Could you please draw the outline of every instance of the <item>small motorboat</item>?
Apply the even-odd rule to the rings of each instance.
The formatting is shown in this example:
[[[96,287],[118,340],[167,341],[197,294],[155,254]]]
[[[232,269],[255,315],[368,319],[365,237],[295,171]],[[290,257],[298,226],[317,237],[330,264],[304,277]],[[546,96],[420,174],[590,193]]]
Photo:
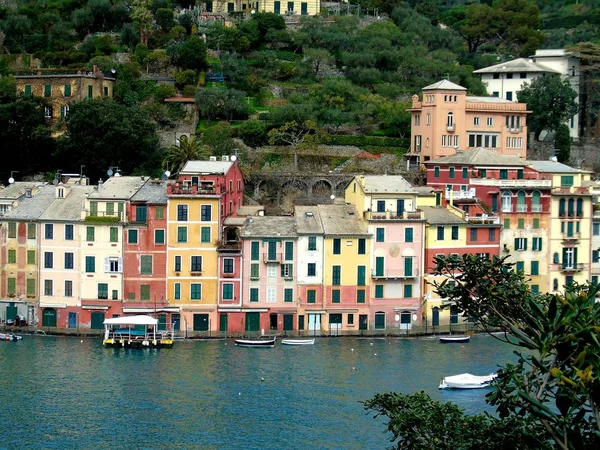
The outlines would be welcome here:
[[[314,345],[315,341],[314,337],[313,339],[283,339],[282,342],[283,345]]]
[[[441,336],[439,339],[441,343],[468,343],[470,340],[470,336],[466,335],[458,335],[454,336],[451,335],[447,336]]]
[[[497,374],[492,374],[484,376],[478,376],[467,373],[442,378],[438,389],[476,389],[489,387],[491,382],[497,377]]]
[[[274,347],[276,342],[276,337],[264,339],[235,339],[235,345],[242,347],[264,347],[268,348],[270,347]]]
[[[22,336],[17,335],[8,333],[0,333],[0,340],[9,341],[18,341],[22,340]]]

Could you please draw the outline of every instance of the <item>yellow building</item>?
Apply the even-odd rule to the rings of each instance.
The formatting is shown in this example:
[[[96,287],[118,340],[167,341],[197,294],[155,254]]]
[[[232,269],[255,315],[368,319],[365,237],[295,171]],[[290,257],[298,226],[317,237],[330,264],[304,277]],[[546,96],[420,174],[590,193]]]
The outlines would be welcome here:
[[[280,1],[266,0],[252,1],[238,0],[234,1],[220,0],[215,1],[204,1],[199,4],[202,11],[202,15],[209,14],[227,14],[240,12],[251,13],[252,11],[259,12],[266,12],[289,16],[308,15],[319,15],[321,8],[321,4],[319,0],[298,1]]]

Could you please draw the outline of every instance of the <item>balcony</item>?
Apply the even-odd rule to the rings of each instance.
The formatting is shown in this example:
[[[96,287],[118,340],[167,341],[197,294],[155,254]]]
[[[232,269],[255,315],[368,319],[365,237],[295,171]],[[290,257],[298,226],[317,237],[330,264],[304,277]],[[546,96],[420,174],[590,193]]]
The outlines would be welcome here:
[[[424,220],[424,213],[420,210],[417,209],[416,211],[402,211],[401,213],[388,211],[384,212],[376,212],[368,211],[364,213],[365,219],[368,220],[378,221],[379,220],[383,221],[388,220]]]
[[[224,273],[223,276],[223,278],[232,278],[236,275],[233,273]]]
[[[527,211],[527,205],[521,204],[517,204],[516,207],[516,212],[519,213],[526,213]]]
[[[532,213],[540,213],[544,210],[543,209],[542,205],[535,205],[535,204],[531,206]]]
[[[470,200],[476,198],[476,191],[473,187],[469,190],[465,191],[460,190],[458,191],[446,189],[445,194],[445,198],[448,200],[452,198],[454,200]]]
[[[471,225],[475,225],[479,224],[484,225],[499,225],[500,223],[500,217],[494,216],[496,217],[490,217],[486,215],[478,216],[468,216],[468,214],[465,218],[469,223]]]
[[[455,130],[455,125],[453,124],[447,124],[447,127],[446,128],[448,132],[454,132]]]
[[[584,264],[582,263],[578,263],[576,264],[564,265],[564,264],[559,266],[559,270],[564,273],[573,272],[579,272],[584,270]]]
[[[507,131],[513,134],[518,134],[522,132],[522,128],[518,127],[516,128],[507,128]]]
[[[418,277],[418,269],[414,269],[410,272],[407,273],[405,270],[397,269],[390,269],[381,271],[373,270],[372,273],[372,279],[410,279]]]
[[[167,190],[167,195],[180,195],[184,196],[197,195],[215,195],[221,193],[212,183],[208,184],[192,185],[176,183],[168,185]]]
[[[190,274],[190,276],[202,276],[202,271],[191,271]]]
[[[552,185],[552,180],[542,179],[509,179],[511,180],[504,179],[482,178],[471,178],[469,182],[471,185],[478,186],[493,186],[501,188],[550,188]]]
[[[87,223],[102,224],[111,224],[120,222],[121,220],[122,213],[116,212],[112,214],[107,214],[106,212],[85,210],[85,217],[84,221]]]
[[[241,251],[241,241],[224,241],[226,242],[219,241],[217,244],[217,251],[221,253],[240,253]]]
[[[581,236],[581,232],[574,232],[570,233],[562,233],[562,238],[565,243],[574,243],[580,240]]]
[[[512,204],[508,204],[508,205],[503,204],[501,209],[503,213],[512,213],[513,211]]]
[[[263,262],[266,263],[281,263],[282,258],[282,254],[280,253],[270,253],[266,252],[264,253],[263,254]]]
[[[416,146],[415,144],[415,152],[419,153],[420,151],[421,153],[422,146],[421,144],[417,144]]]

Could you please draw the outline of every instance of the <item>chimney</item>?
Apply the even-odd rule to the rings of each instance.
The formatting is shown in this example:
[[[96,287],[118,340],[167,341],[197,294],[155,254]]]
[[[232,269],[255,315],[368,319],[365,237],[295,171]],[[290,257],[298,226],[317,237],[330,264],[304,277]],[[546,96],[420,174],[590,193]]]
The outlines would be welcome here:
[[[25,197],[28,198],[32,198],[32,189],[30,188],[26,188],[25,191]]]
[[[103,185],[103,180],[100,178],[98,181],[98,191]]]

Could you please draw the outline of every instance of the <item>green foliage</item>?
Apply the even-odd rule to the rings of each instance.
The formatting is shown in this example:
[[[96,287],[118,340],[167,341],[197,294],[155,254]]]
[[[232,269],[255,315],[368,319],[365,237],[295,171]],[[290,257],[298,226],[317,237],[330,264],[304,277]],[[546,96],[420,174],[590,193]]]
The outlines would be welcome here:
[[[536,140],[543,130],[553,131],[557,130],[561,123],[565,122],[578,112],[579,108],[577,101],[577,94],[573,89],[567,80],[563,80],[558,76],[547,76],[537,78],[523,88],[518,93],[518,98],[519,102],[527,103],[528,107],[532,112],[528,120],[529,129],[534,132]]]
[[[205,130],[201,137],[201,143],[210,149],[211,154],[217,156],[228,155],[234,153],[235,145],[233,139],[233,130],[229,122],[221,121]]]
[[[119,221],[119,217],[111,216],[86,216],[84,220],[86,223],[105,224],[109,224],[118,223]]]
[[[235,90],[236,89],[216,88],[197,89],[195,100],[201,116],[209,120],[221,119],[230,120],[234,118],[243,117],[247,116],[248,107],[246,100],[246,92]]]
[[[251,147],[260,147],[268,143],[267,127],[264,122],[256,120],[249,120],[242,123],[238,129],[239,136],[245,144]]]
[[[16,79],[12,76],[0,76],[0,104],[11,103],[16,99]]]
[[[558,161],[562,163],[568,164],[570,158],[571,142],[570,131],[568,126],[563,123],[557,128],[555,136],[555,147],[558,151],[557,156]]]
[[[361,148],[365,146],[382,147],[398,147],[407,148],[410,143],[410,139],[374,136],[364,136],[342,135],[334,135],[332,138],[332,143],[336,145],[353,145]]]
[[[165,98],[174,97],[177,92],[174,86],[166,84],[161,84],[155,87],[154,93],[154,97],[155,101],[160,102],[164,101]]]
[[[180,43],[175,43],[169,46],[166,53],[171,57],[172,63],[184,70],[189,69],[198,71],[207,68],[206,57],[206,46],[203,40],[197,36],[192,36],[187,41]]]
[[[210,149],[202,144],[193,136],[189,138],[186,136],[182,136],[178,145],[174,145],[167,148],[163,159],[163,167],[168,170],[173,174],[177,174],[189,160],[206,160],[210,154]]]
[[[158,8],[154,14],[156,23],[163,32],[167,32],[173,28],[175,24],[174,15],[173,10],[169,8]]]
[[[178,89],[183,89],[184,86],[189,85],[194,86],[197,84],[198,76],[197,72],[193,70],[185,70],[181,71],[176,71],[173,75],[175,79],[175,84]]]
[[[270,145],[284,145],[291,146],[294,153],[294,169],[298,170],[298,155],[307,151],[315,151],[319,144],[325,144],[330,142],[330,138],[318,126],[315,121],[310,120],[303,122],[290,121],[278,128],[271,129],[268,134]]]

